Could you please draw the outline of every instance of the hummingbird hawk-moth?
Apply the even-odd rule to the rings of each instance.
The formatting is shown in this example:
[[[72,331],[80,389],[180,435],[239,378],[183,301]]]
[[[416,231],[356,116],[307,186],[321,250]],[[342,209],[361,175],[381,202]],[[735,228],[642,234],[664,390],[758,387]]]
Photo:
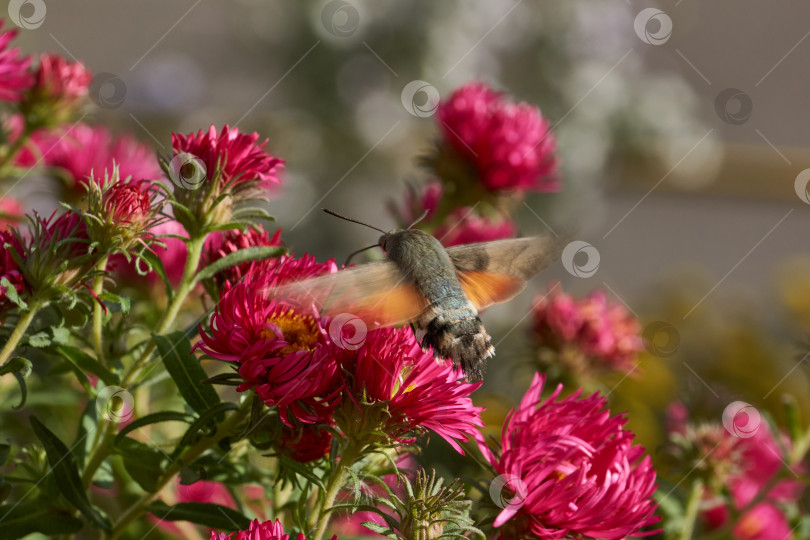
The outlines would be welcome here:
[[[494,355],[494,348],[479,316],[480,311],[491,305],[509,301],[525,288],[526,281],[557,259],[562,248],[560,240],[549,235],[493,241],[445,248],[436,238],[420,230],[411,228],[387,232],[327,210],[330,214],[371,227],[383,233],[377,244],[387,254],[387,260],[372,262],[282,286],[273,295],[306,298],[325,314],[351,313],[365,322],[369,328],[400,325],[410,323],[423,335],[421,345],[461,366],[467,380],[482,380],[486,359]]]

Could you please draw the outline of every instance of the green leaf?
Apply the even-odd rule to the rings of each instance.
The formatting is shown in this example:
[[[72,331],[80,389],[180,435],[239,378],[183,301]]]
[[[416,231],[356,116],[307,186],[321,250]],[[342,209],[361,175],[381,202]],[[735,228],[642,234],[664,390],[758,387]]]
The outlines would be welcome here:
[[[151,424],[170,421],[177,421],[189,423],[195,418],[190,414],[172,411],[163,411],[152,413],[135,420],[122,429],[117,435],[115,439],[115,444],[117,444],[129,433],[141,427]]]
[[[223,270],[248,261],[256,261],[279,256],[285,253],[285,249],[280,247],[260,246],[238,250],[220,259],[199,271],[195,277],[195,282],[210,278]]]
[[[0,287],[2,287],[4,291],[4,296],[10,301],[16,305],[23,310],[28,310],[28,305],[20,298],[14,285],[4,276],[0,278]]]
[[[212,528],[224,530],[230,532],[249,528],[251,520],[236,510],[220,505],[209,503],[185,502],[170,506],[159,500],[148,505],[147,510],[160,519],[168,521],[187,521]]]
[[[122,456],[125,468],[135,482],[147,492],[154,493],[158,487],[158,481],[163,471],[163,462],[166,457],[162,452],[148,445],[127,437],[117,443],[117,449]]]
[[[60,345],[54,350],[83,371],[94,374],[108,386],[119,385],[120,379],[118,375],[113,373],[88,354],[74,347],[64,345]]]
[[[161,259],[154,253],[145,248],[137,256],[147,262],[160,278],[164,285],[167,297],[170,302],[173,298],[174,292],[172,285],[168,279],[166,272]]]
[[[178,388],[182,396],[192,409],[202,415],[212,407],[220,403],[220,399],[213,387],[202,382],[208,378],[199,361],[191,352],[191,345],[187,336],[181,332],[174,332],[165,336],[152,334],[153,339],[160,353],[165,366]]]
[[[32,363],[27,359],[20,357],[13,357],[0,367],[0,376],[10,372],[14,376],[20,386],[21,396],[20,403],[11,408],[18,409],[25,405],[27,397],[27,387],[25,379],[31,373],[32,367]]]
[[[82,521],[67,511],[49,507],[49,500],[38,499],[19,503],[0,506],[0,540],[9,540],[21,538],[33,533],[39,533],[47,535],[73,534],[79,531],[84,525]]]
[[[47,331],[43,330],[35,334],[32,334],[27,337],[27,343],[31,346],[37,348],[43,348],[48,347],[51,343],[51,339]]]
[[[30,421],[35,434],[43,445],[57,485],[64,497],[89,519],[96,527],[106,530],[110,529],[109,519],[99,510],[89,503],[74,458],[62,441],[34,416],[32,414]]]
[[[131,303],[131,298],[121,296],[108,292],[99,295],[99,299],[103,301],[105,305],[109,308],[111,312],[119,312],[126,316],[129,314]]]
[[[10,456],[11,445],[6,443],[2,443],[4,444],[0,444],[0,466],[4,465],[7,461],[9,454]]]
[[[234,403],[226,402],[217,404],[208,410],[193,422],[181,439],[178,445],[178,450],[185,446],[190,446],[194,442],[196,434],[208,424],[212,424],[217,417],[221,417],[224,413],[230,410],[235,410],[240,407]]]

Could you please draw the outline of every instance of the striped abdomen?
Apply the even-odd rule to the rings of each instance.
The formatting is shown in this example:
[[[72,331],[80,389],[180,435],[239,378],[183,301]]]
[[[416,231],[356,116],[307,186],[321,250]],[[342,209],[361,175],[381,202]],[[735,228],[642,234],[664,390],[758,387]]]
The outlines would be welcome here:
[[[486,359],[494,354],[494,348],[475,307],[466,296],[458,279],[455,268],[443,246],[433,237],[419,230],[406,230],[387,235],[382,240],[389,259],[397,263],[405,279],[414,285],[425,298],[427,306],[413,323],[425,332],[421,343],[423,347],[431,346],[439,355],[452,359],[456,365],[461,365],[468,380],[478,380],[482,378]]]

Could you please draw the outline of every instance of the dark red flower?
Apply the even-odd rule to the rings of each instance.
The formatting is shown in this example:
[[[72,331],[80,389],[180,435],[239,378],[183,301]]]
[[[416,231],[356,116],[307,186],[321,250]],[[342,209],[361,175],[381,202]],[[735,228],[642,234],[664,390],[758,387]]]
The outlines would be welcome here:
[[[279,448],[280,452],[301,463],[306,463],[320,459],[329,453],[332,441],[332,432],[324,426],[301,424],[293,427],[286,426],[282,427],[281,442]]]
[[[289,540],[290,536],[284,532],[283,526],[279,520],[261,522],[255,519],[250,525],[248,529],[234,533],[217,533],[212,531],[210,540]],[[303,534],[298,533],[296,540],[306,540]],[[333,536],[330,540],[336,540],[337,536]]]
[[[105,211],[115,222],[128,224],[142,220],[150,213],[151,202],[150,183],[145,181],[138,181],[130,182],[118,181],[104,193],[102,203]]]

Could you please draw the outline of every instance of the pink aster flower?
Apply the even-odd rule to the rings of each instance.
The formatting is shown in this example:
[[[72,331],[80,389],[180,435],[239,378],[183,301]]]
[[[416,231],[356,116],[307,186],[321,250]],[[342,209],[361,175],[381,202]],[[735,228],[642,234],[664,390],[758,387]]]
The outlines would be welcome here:
[[[259,180],[263,186],[280,183],[276,173],[283,167],[284,161],[263,151],[268,141],[258,143],[259,136],[256,132],[249,135],[238,132],[238,128],[231,128],[226,124],[218,134],[213,124],[207,132],[200,131],[186,135],[172,133],[172,144],[175,154],[188,153],[200,159],[205,165],[209,179],[213,179],[218,171],[220,175],[220,181],[225,184],[234,181],[242,182],[252,180]]]
[[[13,197],[9,196],[0,197],[0,231],[8,229],[10,226],[18,224],[24,218],[24,209],[21,203]]]
[[[556,142],[549,123],[541,114],[538,108],[526,103],[513,103],[482,83],[471,83],[455,91],[449,99],[439,104],[437,115],[444,140],[443,146],[451,149],[474,169],[484,187],[490,191],[512,190],[549,192],[559,190],[559,185],[554,176],[557,166],[555,154]],[[441,172],[446,169],[441,164],[436,169]]]
[[[494,217],[482,216],[476,213],[474,209],[469,207],[461,207],[451,212],[447,219],[432,234],[442,242],[445,247],[496,240],[515,237],[517,231],[516,224],[504,216]]]
[[[430,430],[442,437],[457,451],[464,453],[457,441],[467,441],[477,433],[477,427],[482,426],[481,414],[482,408],[473,406],[470,396],[482,383],[461,382],[462,374],[449,362],[434,358],[432,352],[422,350],[409,327],[398,329],[380,329],[369,332],[359,349],[343,351],[339,362],[346,376],[345,385],[353,399],[344,399],[343,423],[337,422],[344,431],[352,429],[350,418],[358,414],[363,415],[383,404],[388,411],[382,417],[381,430],[394,440],[410,442],[423,431]]]
[[[409,226],[424,213],[427,212],[423,221],[429,221],[435,216],[441,204],[443,193],[443,187],[440,181],[436,180],[432,180],[422,186],[416,186],[412,184],[408,184],[404,199],[404,203],[401,207],[392,201],[389,204],[389,210],[400,223],[403,228]]]
[[[719,424],[686,425],[684,430],[671,432],[670,437],[682,448],[694,448],[693,453],[681,451],[680,455],[686,455],[690,460],[682,466],[695,468],[692,462],[708,464],[702,467],[708,477],[707,488],[704,500],[703,520],[709,530],[725,526],[730,520],[730,504],[738,511],[747,507],[768,488],[762,501],[747,510],[732,526],[733,537],[740,540],[780,540],[787,537],[791,529],[783,508],[797,505],[805,487],[798,478],[788,477],[773,483],[774,479],[782,470],[787,459],[783,454],[783,447],[789,453],[792,447],[791,441],[782,434],[774,435],[766,422],[761,422],[753,435],[745,438],[736,437]],[[804,471],[803,465],[794,465],[793,473],[798,474]],[[732,495],[729,502],[721,494],[727,490]]]
[[[150,211],[151,205],[150,186],[149,182],[139,181],[130,182],[118,181],[104,195],[102,203],[107,214],[120,223],[132,223],[144,219]]]
[[[203,253],[202,266],[207,266],[224,257],[239,250],[260,246],[273,247],[281,247],[281,229],[277,229],[272,235],[260,225],[254,228],[240,229],[234,229],[223,232],[216,232],[209,235],[210,242],[207,243],[205,252]],[[214,276],[218,286],[222,287],[226,282],[235,284],[241,280],[251,266],[252,262],[245,262],[227,269]]]
[[[620,416],[610,416],[605,398],[597,394],[582,398],[581,391],[558,401],[563,385],[558,386],[548,399],[540,399],[546,377],[536,374],[519,407],[511,412],[503,428],[501,453],[497,455],[481,443],[480,448],[498,474],[510,480],[507,485],[515,491],[514,496],[496,518],[494,526],[499,529],[499,538],[532,538],[555,539],[570,537],[598,538],[616,540],[635,535],[644,536],[654,533],[641,531],[659,521],[654,514],[657,506],[652,496],[656,487],[656,473],[642,446],[633,445],[633,433],[623,427],[627,420]]]
[[[587,375],[592,371],[596,373],[606,370],[614,370],[624,373],[635,372],[638,352],[643,349],[639,323],[621,304],[608,302],[604,293],[598,291],[579,301],[557,289],[553,292],[538,297],[534,305],[532,331],[537,344],[543,349],[549,349],[557,353],[554,361],[562,361],[566,367],[580,375]]]
[[[32,85],[35,80],[29,69],[31,64],[31,57],[21,57],[19,48],[9,48],[9,44],[16,36],[19,30],[14,29],[0,33],[0,101],[15,103],[21,101],[23,95]],[[0,29],[4,25],[5,21],[0,21]]]
[[[92,81],[92,73],[80,62],[71,62],[61,56],[53,54],[41,54],[40,62],[35,74],[34,92],[40,94],[40,98],[59,103],[61,107],[72,107],[80,100],[88,95],[89,86]]]
[[[137,179],[157,180],[163,177],[152,149],[128,135],[123,135],[116,138],[106,128],[78,124],[64,130],[35,133],[32,139],[44,164],[62,170],[70,187],[76,195],[85,193],[80,185],[87,182],[91,173],[96,181],[103,179],[106,173],[111,175],[114,164],[118,166],[119,177],[123,179],[130,177]]]
[[[279,520],[261,522],[254,520],[250,525],[248,529],[234,533],[217,533],[212,531],[210,540],[289,540],[290,536],[284,532],[283,526]],[[298,533],[296,540],[306,540],[303,534]],[[331,540],[336,540],[337,536],[333,536]]]
[[[325,324],[313,309],[268,297],[267,291],[284,282],[336,271],[335,262],[317,263],[313,257],[305,256],[299,259],[287,255],[252,266],[243,280],[233,286],[226,284],[216,308],[210,319],[210,329],[201,331],[201,341],[197,346],[213,358],[235,363],[245,382],[236,388],[239,392],[251,389],[269,406],[279,406],[282,421],[289,424],[292,416],[305,423],[318,423],[332,406],[331,402],[338,392],[334,388],[334,379],[337,368]]]

